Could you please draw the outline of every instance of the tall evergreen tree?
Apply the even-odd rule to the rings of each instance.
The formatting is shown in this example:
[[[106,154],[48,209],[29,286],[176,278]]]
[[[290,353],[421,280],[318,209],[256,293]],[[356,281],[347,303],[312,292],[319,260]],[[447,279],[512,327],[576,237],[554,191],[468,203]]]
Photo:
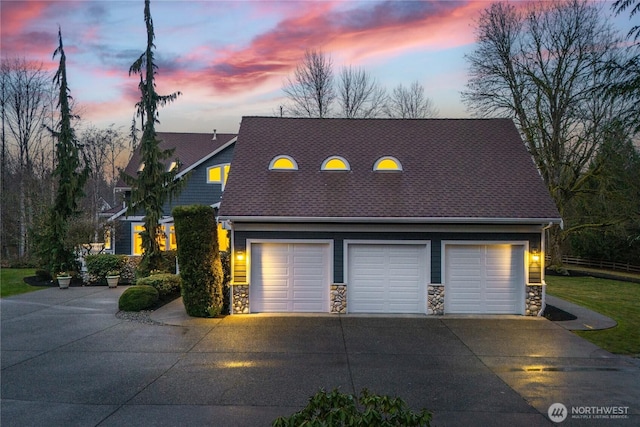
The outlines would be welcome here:
[[[154,78],[158,67],[154,61],[154,31],[152,18],[150,12],[150,0],[145,0],[144,17],[147,33],[147,46],[145,51],[130,67],[129,74],[140,74],[139,88],[141,93],[141,100],[136,104],[137,114],[141,119],[143,132],[140,142],[141,161],[144,166],[135,178],[128,175],[123,175],[123,179],[131,186],[131,198],[128,208],[128,214],[133,214],[139,210],[144,211],[144,230],[141,234],[143,255],[141,268],[148,271],[161,268],[162,263],[162,253],[158,239],[164,236],[160,228],[159,222],[163,214],[163,205],[179,192],[182,183],[176,179],[179,167],[168,171],[164,162],[173,155],[174,149],[164,150],[160,149],[155,126],[158,121],[158,108],[175,100],[181,92],[175,92],[169,95],[159,95],[156,91]]]
[[[74,248],[69,245],[66,238],[70,221],[79,214],[78,209],[78,202],[84,195],[83,188],[88,176],[88,170],[86,166],[82,167],[80,146],[71,123],[75,117],[72,112],[66,70],[66,58],[62,43],[61,29],[59,28],[58,36],[59,40],[59,46],[54,52],[53,57],[60,56],[59,66],[54,78],[54,82],[59,90],[58,106],[60,115],[60,120],[57,129],[50,129],[56,139],[56,166],[53,173],[54,178],[57,178],[57,190],[54,205],[50,212],[50,221],[46,241],[48,248],[45,261],[53,274],[66,270],[73,270],[77,268]]]

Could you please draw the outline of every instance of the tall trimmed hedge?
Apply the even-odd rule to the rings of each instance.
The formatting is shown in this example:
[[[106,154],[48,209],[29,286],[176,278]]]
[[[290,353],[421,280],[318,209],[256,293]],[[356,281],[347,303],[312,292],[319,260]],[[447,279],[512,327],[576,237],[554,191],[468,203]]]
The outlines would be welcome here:
[[[209,206],[201,205],[191,205],[189,206],[180,206],[173,209],[172,213],[174,220],[177,243],[177,252],[182,282],[182,296],[186,311],[190,316],[199,317],[212,317],[221,313],[223,304],[223,296],[222,285],[224,276],[218,247],[217,228],[214,209]]]

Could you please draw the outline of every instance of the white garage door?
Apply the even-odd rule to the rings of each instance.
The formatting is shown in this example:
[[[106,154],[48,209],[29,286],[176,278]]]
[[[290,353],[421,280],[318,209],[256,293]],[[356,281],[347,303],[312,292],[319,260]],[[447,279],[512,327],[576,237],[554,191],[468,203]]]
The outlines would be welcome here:
[[[523,314],[524,300],[523,294],[524,286],[524,248],[520,245],[495,244],[497,245],[447,245],[445,251],[445,313]]]
[[[425,313],[426,309],[425,289],[427,282],[427,258],[426,245],[398,244],[349,244],[348,249],[348,255],[347,308],[350,313]]]
[[[250,305],[252,312],[329,312],[329,279],[330,275],[329,250],[329,244],[269,243],[251,244],[251,272]]]

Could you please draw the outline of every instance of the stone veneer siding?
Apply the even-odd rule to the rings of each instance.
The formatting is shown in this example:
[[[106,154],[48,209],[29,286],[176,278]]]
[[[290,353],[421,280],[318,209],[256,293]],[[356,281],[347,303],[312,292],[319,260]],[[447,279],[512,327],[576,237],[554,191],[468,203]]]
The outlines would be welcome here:
[[[337,314],[345,314],[347,311],[347,290],[345,284],[332,284],[330,290],[330,312]]]
[[[232,314],[245,314],[249,313],[249,285],[232,285]]]
[[[427,315],[444,315],[444,300],[445,290],[443,285],[428,285],[427,289],[428,293],[427,302]]]
[[[542,308],[542,304],[544,291],[544,288],[542,284],[526,285],[526,287],[525,315],[530,316],[537,316]]]

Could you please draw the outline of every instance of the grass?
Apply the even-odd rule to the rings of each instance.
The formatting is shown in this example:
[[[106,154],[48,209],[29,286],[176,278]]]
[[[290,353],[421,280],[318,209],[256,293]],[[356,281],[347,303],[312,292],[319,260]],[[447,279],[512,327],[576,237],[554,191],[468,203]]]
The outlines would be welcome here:
[[[548,293],[592,310],[612,318],[619,324],[615,327],[607,330],[589,331],[576,331],[575,333],[604,349],[613,353],[636,356],[640,356],[640,307],[638,303],[640,299],[640,284],[635,283],[589,277],[569,277],[547,276],[546,280]]]
[[[35,275],[35,269],[20,269],[2,268],[0,271],[0,297],[5,297],[30,292],[38,290],[43,288],[31,286],[22,281],[24,277],[33,276]]]

